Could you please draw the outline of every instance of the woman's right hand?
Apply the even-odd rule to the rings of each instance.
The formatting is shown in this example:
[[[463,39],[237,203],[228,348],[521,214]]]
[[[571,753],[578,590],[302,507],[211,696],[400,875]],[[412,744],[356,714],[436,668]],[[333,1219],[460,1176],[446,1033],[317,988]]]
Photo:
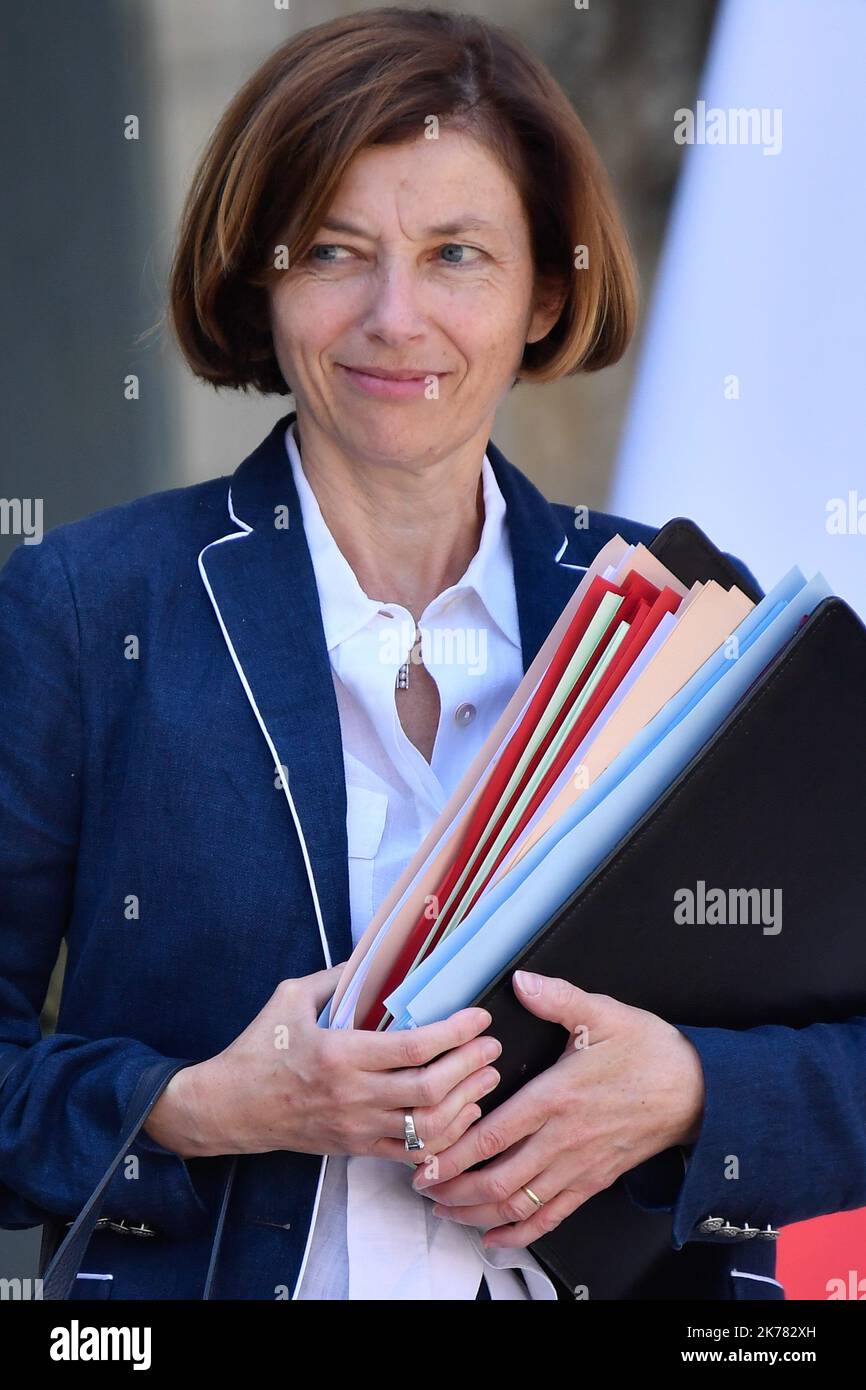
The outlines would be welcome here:
[[[467,1008],[442,1021],[407,1030],[381,1032],[328,1030],[317,1026],[317,1016],[336,988],[343,964],[310,976],[282,981],[260,1013],[233,1042],[215,1057],[176,1072],[148,1116],[144,1129],[154,1141],[186,1158],[286,1150],[312,1153],[377,1155],[413,1165],[453,1144],[482,1113],[475,1102],[498,1084],[499,1074],[488,1064],[502,1051],[499,1042],[482,1032],[492,1021],[486,1009]],[[404,1146],[403,1114],[412,1111],[416,1132],[426,1147],[410,1154]]]

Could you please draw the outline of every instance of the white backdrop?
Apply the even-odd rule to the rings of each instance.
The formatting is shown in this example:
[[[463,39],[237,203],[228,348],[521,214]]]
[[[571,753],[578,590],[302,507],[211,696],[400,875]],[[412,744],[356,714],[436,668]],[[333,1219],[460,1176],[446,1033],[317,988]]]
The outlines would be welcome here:
[[[690,515],[724,548],[742,556],[766,589],[794,562],[808,574],[821,568],[834,589],[866,617],[866,114],[866,3],[862,0],[724,0],[697,97],[709,108],[764,108],[781,110],[781,150],[766,155],[761,144],[689,144],[648,319],[609,506],[617,513],[659,524],[675,514]],[[862,509],[861,532],[828,533],[828,503],[835,497]]]

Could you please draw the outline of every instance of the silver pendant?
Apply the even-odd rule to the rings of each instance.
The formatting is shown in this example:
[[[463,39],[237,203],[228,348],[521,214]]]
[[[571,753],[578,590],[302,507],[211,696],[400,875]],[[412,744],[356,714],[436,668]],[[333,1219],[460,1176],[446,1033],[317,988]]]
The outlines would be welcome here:
[[[421,660],[420,655],[421,633],[416,624],[416,630],[415,641],[407,659],[398,670],[395,685],[395,690],[404,690],[409,688],[409,675],[410,665],[417,652],[417,660]]]

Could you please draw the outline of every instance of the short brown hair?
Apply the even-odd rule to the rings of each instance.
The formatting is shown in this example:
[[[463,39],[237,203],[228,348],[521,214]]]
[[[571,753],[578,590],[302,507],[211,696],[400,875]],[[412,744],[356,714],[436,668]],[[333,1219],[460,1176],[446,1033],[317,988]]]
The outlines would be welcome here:
[[[515,180],[527,216],[536,277],[567,292],[559,318],[544,339],[526,346],[519,373],[525,380],[546,381],[603,367],[620,359],[633,333],[637,309],[637,280],[628,238],[598,153],[568,98],[542,62],[514,35],[479,18],[437,10],[382,7],[345,16],[302,31],[274,51],[231,101],[205,149],[186,200],[171,274],[170,315],[182,352],[195,374],[216,385],[286,394],[289,390],[273,350],[266,287],[283,273],[273,265],[276,245],[287,245],[289,266],[306,254],[352,160],[366,147],[418,138],[432,112],[442,127],[465,130],[492,149]],[[575,273],[575,251],[587,247],[586,267]]]

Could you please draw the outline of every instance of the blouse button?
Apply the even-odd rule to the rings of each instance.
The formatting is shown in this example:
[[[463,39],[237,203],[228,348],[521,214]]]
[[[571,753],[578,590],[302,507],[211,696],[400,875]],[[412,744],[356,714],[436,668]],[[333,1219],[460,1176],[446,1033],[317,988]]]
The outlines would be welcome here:
[[[464,702],[459,705],[456,710],[454,716],[455,722],[458,726],[463,727],[467,726],[474,720],[476,713],[476,708],[472,703]]]

